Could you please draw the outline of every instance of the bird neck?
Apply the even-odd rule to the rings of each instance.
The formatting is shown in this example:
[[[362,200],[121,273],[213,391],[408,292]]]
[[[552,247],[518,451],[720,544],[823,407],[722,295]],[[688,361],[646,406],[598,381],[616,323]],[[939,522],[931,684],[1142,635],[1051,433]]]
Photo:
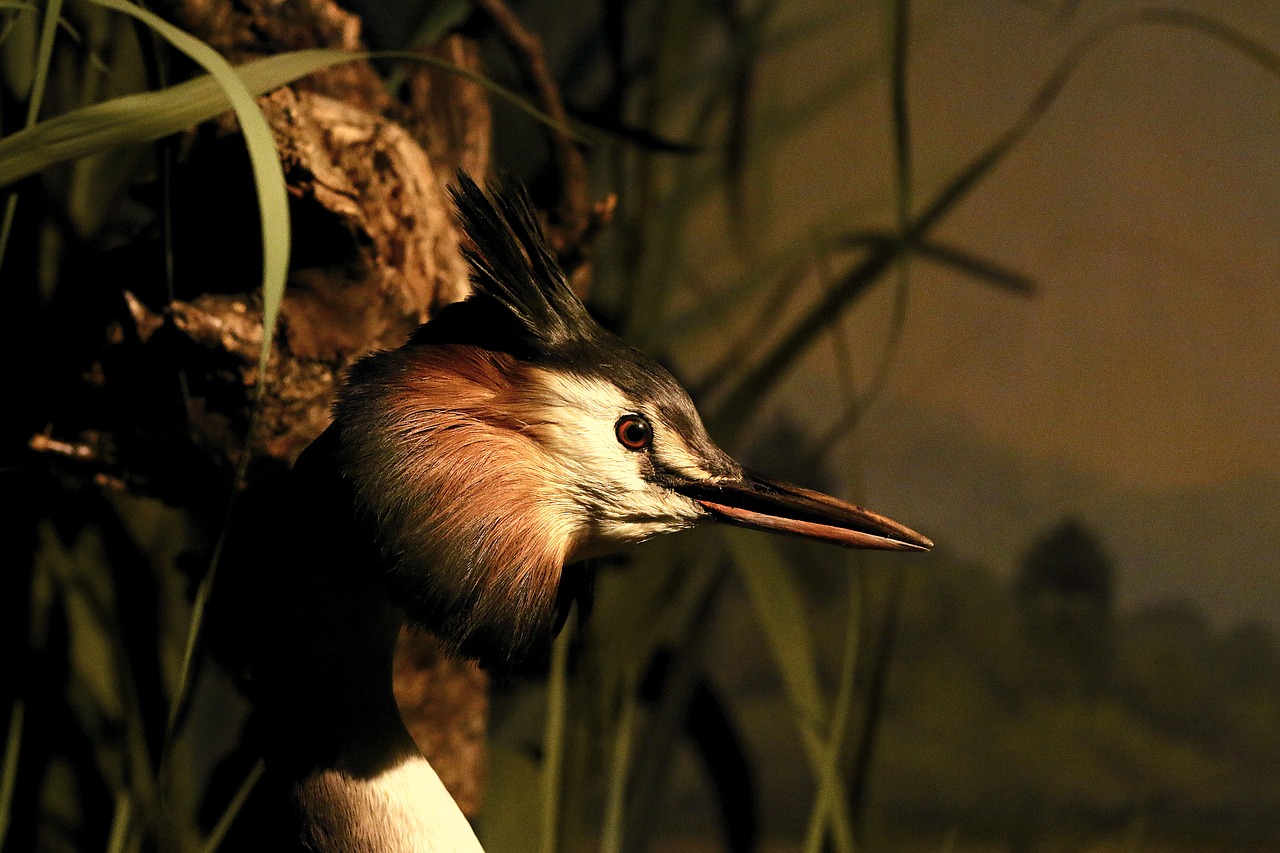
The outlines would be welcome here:
[[[297,833],[305,849],[322,853],[365,850],[404,853],[429,851],[481,851],[472,828],[406,730],[395,703],[392,688],[392,658],[402,619],[377,578],[360,572],[334,571],[329,577],[318,577],[301,598],[296,612],[296,645],[289,650],[290,672],[282,675],[272,703],[275,770],[285,774],[297,819]]]
[[[305,577],[295,586],[288,610],[281,614],[282,639],[274,649],[269,674],[262,679],[264,696],[260,705],[266,714],[267,746],[281,760],[302,769],[309,766],[338,768],[355,776],[370,776],[418,752],[402,721],[393,695],[392,660],[402,618],[380,581],[367,566],[346,564],[346,559],[309,561]]]
[[[273,563],[262,582],[270,584],[271,618],[263,625],[254,665],[255,703],[268,773],[263,794],[283,807],[282,797],[291,801],[295,818],[281,829],[308,850],[323,853],[353,850],[404,851],[481,850],[469,824],[410,736],[399,713],[393,690],[393,657],[404,616],[392,600],[371,548],[351,525],[350,510],[326,460],[319,453],[297,468],[286,492],[274,503],[276,534],[267,549]]]

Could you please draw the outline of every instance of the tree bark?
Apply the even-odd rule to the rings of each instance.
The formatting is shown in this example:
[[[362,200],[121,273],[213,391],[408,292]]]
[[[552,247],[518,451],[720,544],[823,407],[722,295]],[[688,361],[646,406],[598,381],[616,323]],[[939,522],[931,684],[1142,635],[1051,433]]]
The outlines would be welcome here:
[[[256,230],[257,215],[232,117],[225,117],[181,139],[174,177],[173,242],[136,246],[125,255],[131,270],[158,268],[153,258],[174,248],[173,279],[134,273],[103,320],[103,346],[49,429],[31,440],[32,449],[111,486],[161,498],[217,525],[231,490],[250,487],[258,477],[286,466],[327,426],[335,388],[348,365],[375,348],[397,346],[440,306],[464,297],[470,286],[446,185],[461,168],[482,180],[489,167],[490,114],[485,90],[457,75],[419,65],[409,70],[398,101],[367,62],[352,62],[317,74],[259,100],[279,148],[291,198],[293,261],[261,399],[254,400],[263,321]],[[411,733],[465,813],[476,815],[483,800],[488,679],[474,664],[447,658],[433,637],[404,631],[395,660],[396,696]],[[361,50],[360,20],[328,0],[185,0],[169,10],[171,18],[235,62],[308,46]],[[475,43],[453,35],[433,49],[436,55],[465,68],[481,71]],[[238,482],[237,466],[250,425],[248,477]]]

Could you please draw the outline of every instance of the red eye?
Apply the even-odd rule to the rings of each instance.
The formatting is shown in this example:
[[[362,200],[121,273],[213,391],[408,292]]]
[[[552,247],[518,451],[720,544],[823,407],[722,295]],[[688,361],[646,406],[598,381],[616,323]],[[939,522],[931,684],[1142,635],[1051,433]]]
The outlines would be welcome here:
[[[629,450],[636,451],[644,450],[651,444],[653,436],[651,425],[646,418],[638,414],[628,414],[620,418],[615,425],[615,431],[618,441]]]

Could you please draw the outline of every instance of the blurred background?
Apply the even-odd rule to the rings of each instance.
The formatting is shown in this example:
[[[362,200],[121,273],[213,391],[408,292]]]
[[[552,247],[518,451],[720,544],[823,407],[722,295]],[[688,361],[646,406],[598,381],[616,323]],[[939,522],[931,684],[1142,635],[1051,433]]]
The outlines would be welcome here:
[[[493,693],[488,792],[478,826],[489,850],[547,850],[528,828],[550,821],[560,848],[622,850],[1280,849],[1280,280],[1280,7],[1268,0],[1166,4],[1017,0],[862,2],[778,0],[585,4],[532,0],[511,7],[544,44],[548,66],[583,137],[592,198],[617,197],[612,219],[594,238],[589,302],[606,323],[671,365],[693,391],[714,436],[753,467],[862,502],[929,535],[939,546],[928,557],[868,556],[720,531],[694,531],[601,564],[592,619],[570,628],[549,673],[498,685]],[[22,835],[47,850],[82,847],[86,814],[115,828],[134,781],[70,764],[44,776],[42,828]],[[372,49],[401,49],[426,20],[462,28],[480,44],[487,75],[519,91],[519,65],[465,3],[350,4]],[[124,511],[129,534],[167,580],[158,618],[182,636],[188,597],[172,566],[189,535],[189,521],[142,500]],[[493,162],[554,202],[553,152],[543,125],[494,98]],[[59,652],[72,662],[66,726],[101,749],[129,752],[107,686],[75,690],[76,631]],[[92,577],[104,558],[93,537],[63,540],[37,521],[34,565],[67,564],[53,578]],[[184,764],[198,803],[212,757]],[[532,795],[552,767],[558,776],[556,803]],[[156,833],[137,829],[119,849],[153,849]],[[230,750],[236,727],[201,737]],[[10,600],[18,625],[42,611]]]

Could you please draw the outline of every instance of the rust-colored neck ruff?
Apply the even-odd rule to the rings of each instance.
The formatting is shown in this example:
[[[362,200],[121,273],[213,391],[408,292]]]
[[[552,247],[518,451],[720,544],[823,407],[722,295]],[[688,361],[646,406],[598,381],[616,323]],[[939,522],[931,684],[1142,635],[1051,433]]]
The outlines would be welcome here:
[[[511,356],[462,345],[407,347],[373,356],[357,364],[336,408],[340,470],[352,488],[359,518],[376,539],[396,597],[411,619],[436,633],[455,650],[496,665],[518,661],[529,648],[551,635],[562,566],[574,547],[575,513],[555,491],[554,469],[540,444],[526,431],[518,389],[525,385],[524,367]]]

